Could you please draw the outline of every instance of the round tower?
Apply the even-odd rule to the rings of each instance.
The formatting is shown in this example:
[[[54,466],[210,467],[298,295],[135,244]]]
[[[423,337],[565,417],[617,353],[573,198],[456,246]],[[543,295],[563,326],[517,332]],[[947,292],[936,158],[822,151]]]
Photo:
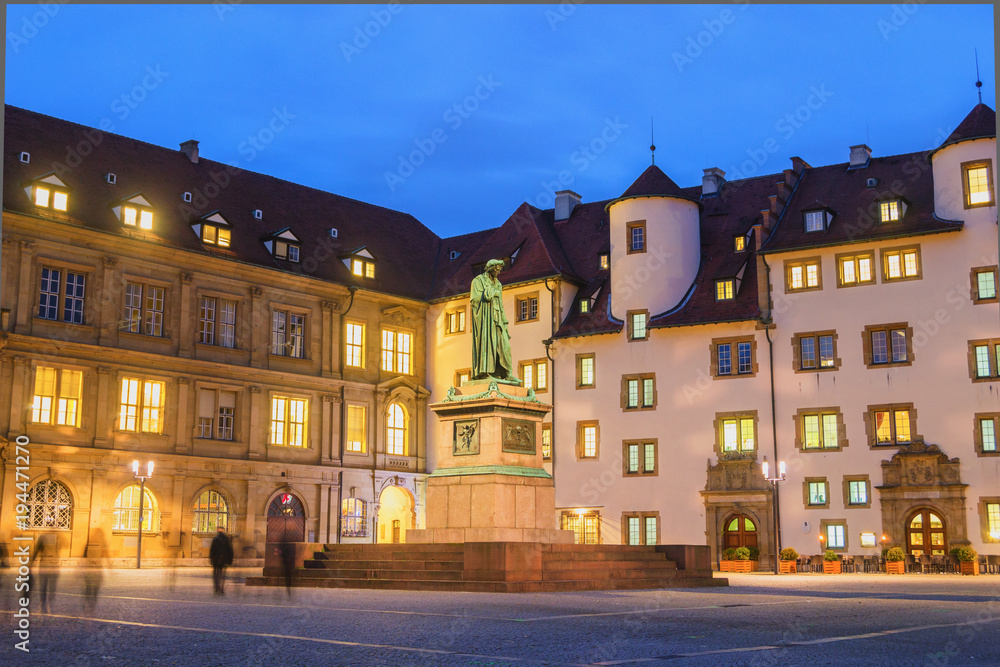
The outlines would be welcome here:
[[[996,200],[997,196],[996,151],[996,123],[995,110],[980,102],[939,147],[929,155],[933,170],[935,215],[945,220],[963,220],[969,228],[977,225],[980,219],[993,223],[997,220]]]
[[[647,311],[649,318],[667,311],[681,303],[694,281],[699,268],[701,251],[698,203],[682,194],[681,189],[655,165],[649,167],[621,196],[607,205],[610,222],[611,248],[611,302],[612,316],[624,322],[629,311]]]

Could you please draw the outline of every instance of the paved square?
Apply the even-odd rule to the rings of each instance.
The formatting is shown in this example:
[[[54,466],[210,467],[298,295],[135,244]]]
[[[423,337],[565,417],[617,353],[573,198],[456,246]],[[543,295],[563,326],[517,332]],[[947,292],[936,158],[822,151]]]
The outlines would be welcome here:
[[[729,588],[551,594],[502,594],[296,589],[245,587],[241,579],[260,570],[232,570],[225,597],[213,597],[210,569],[106,570],[97,604],[88,610],[83,569],[61,572],[51,614],[31,614],[30,654],[15,650],[12,629],[13,587],[8,569],[1,585],[5,644],[0,648],[0,664],[63,665],[570,665],[690,664],[695,665],[1000,665],[1000,577],[944,575],[732,575]]]

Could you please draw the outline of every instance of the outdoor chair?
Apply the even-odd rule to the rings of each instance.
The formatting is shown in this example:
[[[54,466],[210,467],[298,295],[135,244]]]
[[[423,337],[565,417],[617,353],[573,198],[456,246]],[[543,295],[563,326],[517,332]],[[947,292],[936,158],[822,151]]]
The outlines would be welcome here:
[[[821,553],[820,555],[815,555],[810,558],[810,567],[812,572],[823,572],[823,567],[824,557]]]
[[[904,557],[904,572],[913,572],[919,565],[916,560],[912,554],[906,554]]]
[[[941,555],[933,555],[930,560],[931,560],[930,565],[934,573],[943,573],[945,570],[945,556]]]
[[[852,571],[856,573],[868,572],[867,565],[867,561],[865,557],[860,555],[856,555],[852,557]]]
[[[960,570],[960,565],[957,556],[950,555],[945,558],[947,559],[945,563],[946,568],[946,572],[953,573],[958,573]]]
[[[989,555],[987,557],[988,569],[983,571],[992,574],[1000,574],[1000,555]]]
[[[918,559],[921,573],[925,574],[930,573],[931,567],[931,557],[923,553]]]

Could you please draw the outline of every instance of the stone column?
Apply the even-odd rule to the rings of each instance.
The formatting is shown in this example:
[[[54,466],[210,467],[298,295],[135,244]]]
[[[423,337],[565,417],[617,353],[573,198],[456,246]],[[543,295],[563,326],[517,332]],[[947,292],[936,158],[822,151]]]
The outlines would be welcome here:
[[[340,312],[340,304],[334,301],[326,300],[321,303],[322,309],[321,335],[322,355],[321,373],[323,377],[340,379],[339,365],[341,352],[340,348],[341,324],[342,319],[336,315]]]
[[[30,360],[22,355],[17,355],[12,358],[14,362],[10,408],[10,432],[14,434],[22,433],[25,425],[26,409],[25,397],[32,395],[33,391],[29,384],[31,375],[29,366]]]
[[[121,302],[122,296],[116,270],[118,263],[117,259],[106,255],[102,260],[102,268],[99,278],[99,288],[96,292],[99,302],[93,306],[93,312],[97,314],[95,325],[99,330],[99,346],[116,346],[124,314],[116,308],[115,304]]]
[[[340,461],[339,451],[341,410],[342,397],[335,394],[322,394],[321,399],[321,450],[320,465],[339,465]]]
[[[180,311],[179,315],[178,342],[178,356],[184,358],[191,358],[196,330],[192,321],[192,288],[193,274],[183,271],[180,275],[180,294],[179,305]]]
[[[190,396],[192,392],[190,378],[186,377],[179,377],[177,385],[176,434],[175,452],[178,454],[187,454],[190,449],[192,432],[189,423],[189,414]]]
[[[269,314],[264,307],[264,290],[260,287],[255,285],[250,288],[251,298],[249,337],[250,359],[250,366],[260,368],[266,368],[270,341],[270,327]]]
[[[113,421],[113,410],[109,400],[111,389],[111,368],[102,366],[97,368],[98,386],[96,404],[94,408],[95,418],[95,429],[94,448],[107,448],[111,447],[109,435]]]
[[[250,425],[247,437],[249,450],[248,454],[249,460],[266,460],[266,435],[262,435],[261,412],[268,406],[263,406],[264,397],[262,388],[258,385],[251,385],[249,389],[250,397]],[[267,419],[267,413],[263,418]]]

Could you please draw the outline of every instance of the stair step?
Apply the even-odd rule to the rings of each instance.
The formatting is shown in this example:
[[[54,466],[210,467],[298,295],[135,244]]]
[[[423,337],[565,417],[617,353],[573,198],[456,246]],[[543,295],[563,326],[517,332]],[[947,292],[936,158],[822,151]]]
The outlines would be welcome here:
[[[568,570],[583,571],[600,571],[613,570],[618,568],[651,570],[677,570],[676,562],[665,560],[653,560],[649,561],[639,560],[592,561],[586,560],[581,561],[573,560],[555,560],[549,561],[543,560],[542,569],[546,571]]]

